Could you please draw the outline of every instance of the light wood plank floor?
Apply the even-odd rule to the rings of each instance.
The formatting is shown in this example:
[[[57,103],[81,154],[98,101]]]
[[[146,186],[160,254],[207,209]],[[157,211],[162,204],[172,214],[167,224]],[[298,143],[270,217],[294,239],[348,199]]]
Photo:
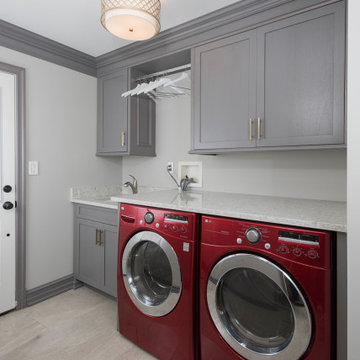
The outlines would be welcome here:
[[[35,305],[22,310],[9,313],[0,317],[0,360],[116,360],[154,360],[156,359],[121,336],[116,329],[116,302],[86,287],[82,287],[76,290],[72,290]]]

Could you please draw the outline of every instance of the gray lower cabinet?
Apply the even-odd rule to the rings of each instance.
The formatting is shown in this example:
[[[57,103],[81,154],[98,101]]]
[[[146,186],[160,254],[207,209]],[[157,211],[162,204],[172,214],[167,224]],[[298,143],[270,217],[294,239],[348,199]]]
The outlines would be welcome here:
[[[283,19],[244,33],[219,40],[195,48],[193,54],[193,105],[192,152],[207,153],[257,149],[335,147],[345,144],[345,105],[344,101],[345,87],[345,3],[342,1]]]
[[[117,249],[118,247],[117,226],[113,224],[117,222],[117,211],[96,207],[80,205],[75,205],[74,234],[74,270],[75,278],[115,297],[117,296]]]
[[[134,70],[126,68],[114,72],[109,75],[103,76],[98,79],[98,112],[97,135],[97,155],[102,156],[132,155],[155,156],[155,104],[150,98],[137,96],[125,98],[120,95],[135,85],[134,78],[138,76],[138,72]]]

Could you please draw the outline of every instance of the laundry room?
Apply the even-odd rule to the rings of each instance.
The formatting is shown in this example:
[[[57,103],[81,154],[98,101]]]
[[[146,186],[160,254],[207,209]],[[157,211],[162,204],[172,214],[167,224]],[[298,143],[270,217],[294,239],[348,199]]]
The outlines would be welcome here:
[[[357,44],[359,5],[355,0],[214,0],[210,1],[140,0],[101,0],[55,3],[16,0],[0,3],[0,344],[0,360],[70,359],[207,360],[357,360],[358,304],[360,289],[356,284],[360,266],[356,258],[359,245],[354,238],[360,204],[357,130],[360,53]]]

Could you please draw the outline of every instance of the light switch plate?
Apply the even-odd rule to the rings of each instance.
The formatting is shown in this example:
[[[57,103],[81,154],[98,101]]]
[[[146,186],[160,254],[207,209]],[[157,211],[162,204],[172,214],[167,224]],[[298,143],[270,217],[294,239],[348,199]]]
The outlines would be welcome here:
[[[28,166],[28,171],[29,175],[33,176],[37,176],[39,173],[39,162],[37,161],[29,161]]]

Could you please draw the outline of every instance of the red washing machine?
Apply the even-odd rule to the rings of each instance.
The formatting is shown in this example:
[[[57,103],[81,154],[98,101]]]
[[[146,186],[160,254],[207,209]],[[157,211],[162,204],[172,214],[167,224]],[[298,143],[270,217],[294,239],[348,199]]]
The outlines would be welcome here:
[[[332,337],[335,330],[333,320],[332,259],[333,255],[331,233],[326,232],[203,216],[200,255],[200,334],[201,359],[206,360],[329,360],[335,357],[334,341]]]
[[[193,360],[195,356],[195,329],[194,321],[196,268],[197,248],[197,216],[193,214],[168,210],[164,210],[121,204],[120,211],[118,272],[118,305],[119,327],[120,333],[145,350],[162,360]]]

